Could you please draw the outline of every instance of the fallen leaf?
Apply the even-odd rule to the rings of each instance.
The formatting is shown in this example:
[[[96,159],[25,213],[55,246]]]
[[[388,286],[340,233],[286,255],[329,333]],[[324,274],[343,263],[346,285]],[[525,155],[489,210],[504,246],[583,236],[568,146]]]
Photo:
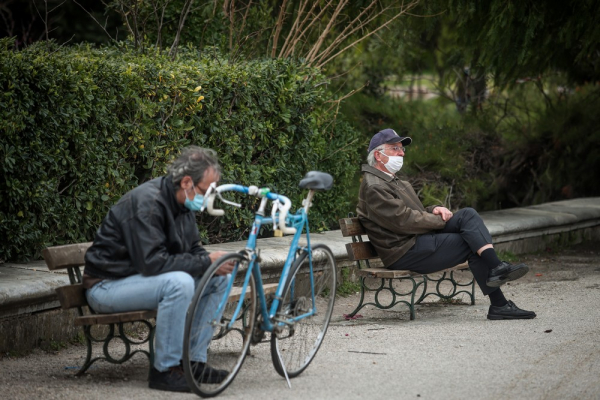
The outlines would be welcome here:
[[[362,315],[358,314],[355,315],[351,317],[350,318],[349,314],[343,314],[343,317],[347,320],[352,320],[362,318]]]

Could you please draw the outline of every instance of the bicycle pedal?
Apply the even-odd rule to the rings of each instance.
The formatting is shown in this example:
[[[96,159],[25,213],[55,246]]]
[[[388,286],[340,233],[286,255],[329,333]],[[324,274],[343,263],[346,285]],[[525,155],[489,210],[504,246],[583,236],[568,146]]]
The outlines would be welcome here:
[[[282,230],[276,229],[274,232],[274,237],[283,237],[283,233]]]

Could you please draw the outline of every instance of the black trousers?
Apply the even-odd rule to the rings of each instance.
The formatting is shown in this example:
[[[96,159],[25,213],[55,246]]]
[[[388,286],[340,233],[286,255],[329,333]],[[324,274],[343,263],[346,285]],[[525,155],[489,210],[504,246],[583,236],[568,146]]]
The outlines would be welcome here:
[[[399,270],[409,270],[425,274],[439,271],[467,261],[476,281],[485,296],[498,288],[488,287],[486,283],[488,277],[489,269],[477,253],[480,248],[488,244],[492,244],[491,236],[478,213],[473,208],[465,208],[458,211],[448,220],[444,229],[417,236],[415,245],[403,256],[388,268]]]

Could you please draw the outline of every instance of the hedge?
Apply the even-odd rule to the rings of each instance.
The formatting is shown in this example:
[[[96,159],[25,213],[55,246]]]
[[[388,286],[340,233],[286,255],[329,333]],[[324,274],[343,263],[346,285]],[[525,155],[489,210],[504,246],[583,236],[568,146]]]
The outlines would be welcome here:
[[[361,163],[357,146],[359,134],[346,123],[336,118],[328,106],[327,82],[320,72],[294,60],[270,60],[230,63],[216,56],[203,54],[192,49],[182,49],[174,62],[160,52],[137,53],[131,49],[111,47],[96,49],[85,46],[59,47],[51,43],[37,43],[21,51],[13,50],[10,39],[0,39],[0,161],[0,238],[0,260],[20,260],[38,257],[44,246],[90,241],[109,208],[126,192],[146,180],[164,174],[166,166],[184,145],[193,144],[216,149],[223,167],[222,183],[231,182],[269,187],[290,197],[297,208],[303,195],[297,184],[307,171],[315,169],[326,171],[334,176],[334,190],[318,195],[311,211],[312,230],[337,228],[337,220],[353,207],[346,191]],[[207,243],[240,240],[247,234],[256,202],[243,198],[244,209],[229,208],[225,216],[216,219],[203,214],[198,216],[202,242]]]

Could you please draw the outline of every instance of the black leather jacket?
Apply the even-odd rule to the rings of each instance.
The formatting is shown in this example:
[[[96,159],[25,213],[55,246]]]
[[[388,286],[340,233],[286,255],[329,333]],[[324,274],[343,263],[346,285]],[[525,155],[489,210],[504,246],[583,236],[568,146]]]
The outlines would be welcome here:
[[[150,276],[172,271],[184,271],[193,276],[202,275],[211,263],[207,252],[199,243],[199,235],[194,213],[176,201],[174,186],[170,175],[148,181],[127,193],[111,208],[97,232],[94,242],[85,255],[85,267],[84,274],[101,279],[116,279],[136,274]]]

